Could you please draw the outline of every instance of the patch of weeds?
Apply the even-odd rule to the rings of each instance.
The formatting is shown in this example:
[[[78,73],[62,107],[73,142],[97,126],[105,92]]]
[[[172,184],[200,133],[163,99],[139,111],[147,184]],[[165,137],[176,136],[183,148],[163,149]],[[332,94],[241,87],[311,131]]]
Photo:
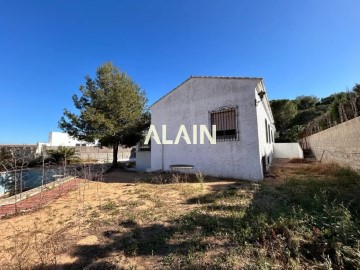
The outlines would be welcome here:
[[[200,183],[200,190],[203,190],[204,188],[204,178],[205,180],[204,175],[202,172],[198,172],[197,174],[196,172],[196,178],[198,183]]]
[[[163,200],[159,199],[153,199],[152,202],[154,202],[156,208],[159,208],[164,206],[165,204],[165,202]]]
[[[209,261],[208,268],[213,269],[235,269],[236,262],[238,259],[233,252],[230,251],[229,253],[219,254],[218,255],[213,257],[213,258],[210,262]]]
[[[137,215],[135,213],[131,212],[126,212],[125,215],[125,219],[130,221],[130,220],[136,223],[136,219]]]
[[[89,216],[92,218],[96,218],[100,217],[100,213],[96,211],[92,211]]]
[[[122,245],[124,253],[129,256],[143,255],[147,255],[162,254],[168,251],[169,247],[167,243],[168,238],[172,235],[173,232],[171,228],[168,228],[158,224],[154,224],[147,227],[136,227],[132,229],[132,234],[125,237],[122,241]]]
[[[152,178],[150,182],[154,184],[169,184],[184,183],[188,182],[189,178],[189,176],[188,174],[178,173],[169,173],[167,174],[161,174],[156,176]]]
[[[127,228],[132,228],[137,226],[137,223],[133,220],[124,220],[126,221],[122,221],[118,224],[121,226]]]
[[[209,268],[205,261],[204,260],[204,253],[195,251],[195,250],[191,248],[185,252],[185,254],[172,253],[167,256],[163,257],[161,261],[162,266],[160,266],[164,269],[218,269],[216,268]]]
[[[156,219],[154,211],[150,209],[147,209],[143,211],[139,211],[138,213],[138,217],[143,220],[146,221],[155,221]]]
[[[154,184],[162,184],[167,183],[167,181],[165,177],[162,177],[164,176],[160,174],[160,175],[153,177],[150,182]]]
[[[147,200],[151,200],[152,197],[151,194],[147,193],[143,193],[139,195],[138,198],[141,199]]]
[[[138,200],[129,200],[131,201],[128,201],[123,205],[130,208],[135,208],[141,204],[142,203]]]
[[[102,210],[110,212],[115,210],[119,207],[118,206],[115,202],[111,201],[107,201],[107,202],[100,206],[99,208]]]
[[[173,173],[171,178],[169,179],[169,183],[180,183],[182,179],[181,175],[177,173]]]
[[[130,265],[129,268],[129,270],[137,270],[138,269],[136,265]]]
[[[96,211],[92,211],[89,215],[89,218],[85,220],[85,222],[91,224],[95,222],[99,219],[100,215],[100,213]]]
[[[180,185],[176,185],[177,189],[182,193],[180,194],[186,198],[189,198],[194,195],[199,193],[199,189],[195,185],[187,184],[178,184]]]
[[[167,268],[171,268],[175,266],[175,262],[176,264],[178,257],[177,259],[178,255],[177,254],[171,253],[167,255],[162,257],[161,259],[161,263],[163,267]],[[179,266],[178,268],[180,268]]]
[[[139,248],[136,241],[135,240],[131,238],[126,238],[128,239],[124,239],[124,254],[128,256],[136,256],[138,254],[138,250]]]

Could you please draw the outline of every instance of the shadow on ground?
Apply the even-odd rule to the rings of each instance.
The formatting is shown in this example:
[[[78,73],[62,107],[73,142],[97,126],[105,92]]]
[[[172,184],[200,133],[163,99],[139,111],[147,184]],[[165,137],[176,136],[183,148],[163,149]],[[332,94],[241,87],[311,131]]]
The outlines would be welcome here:
[[[71,255],[78,258],[74,264],[61,265],[57,268],[75,269],[123,269],[112,262],[101,262],[101,260],[109,258],[114,251],[121,252],[127,257],[142,257],[159,256],[173,259],[165,265],[163,260],[161,266],[171,268],[180,265],[182,269],[227,269],[240,267],[236,262],[246,254],[250,257],[249,261],[258,268],[264,262],[276,264],[284,269],[291,269],[295,263],[300,267],[319,266],[327,264],[336,269],[357,269],[360,264],[360,257],[356,257],[356,247],[359,243],[360,235],[358,230],[360,207],[360,176],[352,172],[339,170],[325,178],[317,178],[309,175],[307,179],[299,179],[294,176],[286,181],[274,182],[267,180],[259,184],[244,182],[213,185],[210,193],[188,199],[186,203],[199,205],[196,209],[182,216],[169,220],[168,225],[156,224],[142,226],[133,221],[121,221],[111,230],[102,230],[102,237],[107,238],[106,244],[99,244],[75,247]],[[41,269],[53,269],[53,266],[46,266]],[[235,256],[236,260],[229,260],[229,256]],[[127,172],[131,178],[133,173]],[[206,253],[211,254],[205,258]]]

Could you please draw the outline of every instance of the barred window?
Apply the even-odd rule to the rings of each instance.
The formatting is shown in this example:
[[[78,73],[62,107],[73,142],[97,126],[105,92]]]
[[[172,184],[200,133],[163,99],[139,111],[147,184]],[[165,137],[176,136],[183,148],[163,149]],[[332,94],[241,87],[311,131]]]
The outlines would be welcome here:
[[[216,135],[217,141],[231,141],[238,140],[238,136],[237,121],[238,117],[237,112],[237,108],[223,108],[210,112],[211,127],[212,129],[212,125],[216,125]]]

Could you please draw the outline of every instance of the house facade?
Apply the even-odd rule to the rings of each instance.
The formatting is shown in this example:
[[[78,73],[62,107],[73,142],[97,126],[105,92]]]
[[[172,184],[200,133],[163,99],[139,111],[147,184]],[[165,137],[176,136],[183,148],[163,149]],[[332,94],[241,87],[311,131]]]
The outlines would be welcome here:
[[[83,146],[95,146],[98,144],[96,143],[90,143],[85,141],[81,141],[75,138],[64,132],[49,132],[48,139],[48,143],[45,145],[50,146],[64,146],[68,147]]]
[[[273,151],[275,126],[263,80],[259,78],[237,77],[196,77],[192,76],[156,102],[150,107],[151,113],[151,124],[155,126],[161,139],[166,131],[166,138],[176,140],[180,125],[184,125],[191,139],[190,143],[182,137],[177,144],[157,144],[153,137],[151,141],[151,170],[169,170],[170,166],[176,164],[188,164],[194,166],[194,172],[202,172],[207,175],[255,180],[263,179],[265,171],[271,162]],[[212,144],[209,140],[205,139],[202,145],[196,137],[200,131],[193,131],[194,126],[205,125],[212,135],[212,126],[216,124],[216,144]],[[162,129],[162,125],[166,125],[166,130]]]

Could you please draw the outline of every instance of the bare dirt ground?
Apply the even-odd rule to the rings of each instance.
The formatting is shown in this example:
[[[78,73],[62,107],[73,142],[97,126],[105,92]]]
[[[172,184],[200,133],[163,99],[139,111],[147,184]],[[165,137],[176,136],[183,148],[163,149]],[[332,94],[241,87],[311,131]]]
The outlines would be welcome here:
[[[172,175],[155,175],[119,170],[115,170],[108,173],[102,182],[85,181],[77,190],[72,191],[41,209],[34,212],[0,220],[0,269],[25,269],[37,266],[61,269],[80,269],[84,267],[99,267],[115,264],[119,267],[129,268],[136,265],[137,269],[145,269],[152,268],[156,263],[160,254],[154,254],[150,256],[136,256],[136,250],[125,252],[116,246],[115,242],[122,235],[131,234],[134,227],[150,227],[156,224],[153,234],[156,234],[156,225],[166,229],[169,222],[199,206],[196,201],[189,203],[188,199],[198,195],[203,195],[215,189],[221,189],[233,183],[214,178],[208,178],[209,183],[187,183],[155,184],[151,183],[151,179],[158,178],[162,181],[166,178],[172,178]],[[103,259],[108,256],[112,257],[109,262]],[[129,257],[125,253],[132,253]],[[150,228],[148,234],[152,233]],[[99,250],[94,252],[94,248]]]

